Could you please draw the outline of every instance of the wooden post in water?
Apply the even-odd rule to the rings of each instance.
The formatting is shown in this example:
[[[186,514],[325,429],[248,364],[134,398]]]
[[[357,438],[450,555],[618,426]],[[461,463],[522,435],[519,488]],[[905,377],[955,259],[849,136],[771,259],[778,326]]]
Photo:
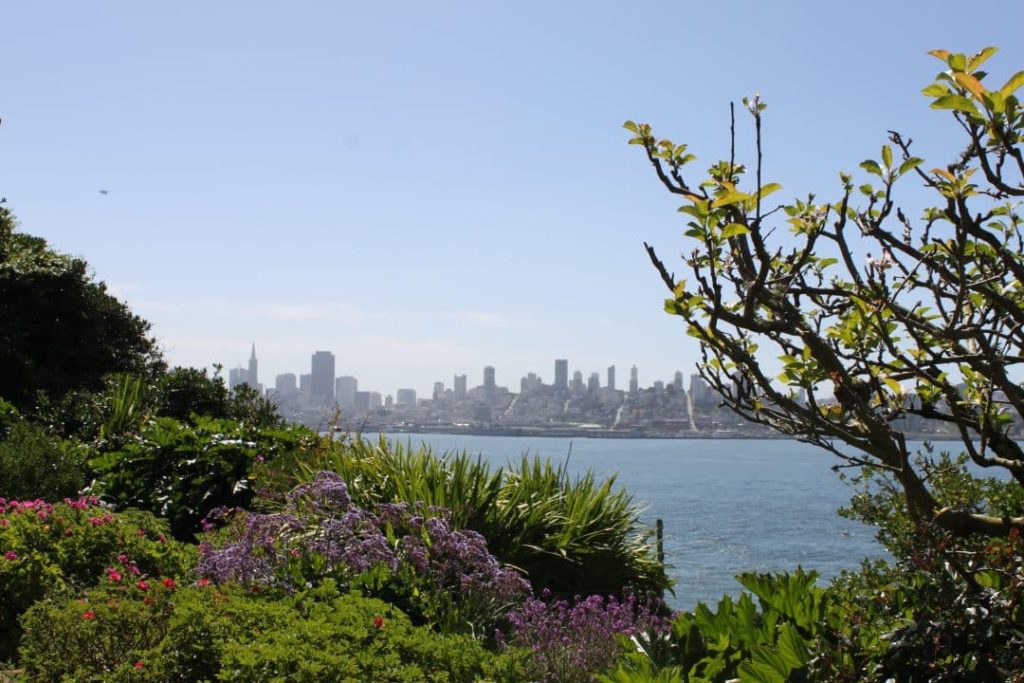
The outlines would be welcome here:
[[[659,518],[656,521],[656,539],[657,559],[660,565],[664,568],[665,563],[664,560],[664,527],[663,520]]]

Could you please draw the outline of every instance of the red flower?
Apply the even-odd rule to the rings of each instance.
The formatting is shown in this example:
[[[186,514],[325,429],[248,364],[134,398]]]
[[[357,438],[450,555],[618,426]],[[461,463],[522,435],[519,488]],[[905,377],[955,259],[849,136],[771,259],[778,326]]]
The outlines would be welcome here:
[[[17,559],[17,553],[13,551],[6,551],[3,556],[5,560],[13,561]]]
[[[169,589],[176,589],[176,582],[171,578],[166,578],[162,581],[164,586]]]
[[[139,659],[134,665],[136,669],[142,669],[143,667],[144,666],[142,661],[140,660]]]
[[[115,583],[121,581],[122,575],[116,570],[112,568],[108,568],[108,576],[109,580]]]
[[[81,617],[83,619],[91,620],[95,618],[95,614],[92,610],[88,610],[82,614]]]
[[[375,615],[373,619],[373,624],[374,628],[381,629],[384,625],[384,621],[383,617],[379,615]]]
[[[149,584],[144,580],[139,580],[136,585],[138,589],[144,591],[148,590],[149,586]]]

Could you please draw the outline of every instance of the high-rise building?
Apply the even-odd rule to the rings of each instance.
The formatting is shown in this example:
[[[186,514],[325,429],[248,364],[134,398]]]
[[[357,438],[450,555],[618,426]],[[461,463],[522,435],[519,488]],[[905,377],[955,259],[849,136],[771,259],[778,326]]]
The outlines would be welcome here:
[[[358,383],[356,378],[352,376],[342,376],[337,378],[335,385],[335,397],[338,407],[343,410],[353,410],[355,407],[355,396],[358,390]]]
[[[445,390],[444,383],[439,381],[434,383],[433,387],[432,398],[436,401],[440,399],[444,396]]]
[[[467,393],[467,378],[465,374],[454,376],[454,397],[456,401],[462,401],[466,399]]]
[[[568,363],[567,359],[555,359],[555,375],[554,386],[556,389],[565,390],[568,388]]]
[[[630,379],[629,388],[630,393],[634,393],[638,392],[639,388],[638,379],[638,373],[637,368],[634,364],[631,369],[630,375]]]
[[[258,363],[255,350],[255,344],[253,341],[251,351],[251,355],[248,364],[248,370],[246,380],[250,387],[259,390],[258,369]]]
[[[572,381],[570,386],[573,392],[582,392],[584,387],[583,378],[582,372],[578,370],[574,372]]]
[[[297,380],[296,375],[292,373],[284,373],[276,376],[275,381],[275,390],[279,396],[288,396],[298,393]]]
[[[494,389],[496,385],[495,380],[495,370],[493,366],[485,366],[483,373],[483,385],[485,389],[489,391]]]
[[[588,382],[587,388],[588,392],[595,392],[600,389],[599,378],[599,373],[595,372],[590,375]]]
[[[684,382],[683,373],[680,371],[676,371],[674,374],[673,384],[674,388],[677,392],[682,392],[684,389]]]
[[[314,406],[330,405],[334,402],[335,376],[335,355],[329,351],[317,351],[311,357],[311,401]]]
[[[396,402],[399,407],[416,408],[416,393],[414,389],[398,389],[396,393]]]
[[[615,382],[615,378],[616,370],[614,365],[607,367],[607,382],[606,384],[609,390],[615,390],[616,387]]]

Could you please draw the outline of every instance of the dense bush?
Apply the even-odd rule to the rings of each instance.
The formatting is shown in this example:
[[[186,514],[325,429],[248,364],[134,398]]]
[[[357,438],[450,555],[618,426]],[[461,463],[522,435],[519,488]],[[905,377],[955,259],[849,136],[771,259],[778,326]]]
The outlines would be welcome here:
[[[199,523],[211,510],[221,507],[248,507],[253,499],[253,477],[255,464],[271,462],[283,453],[306,450],[316,438],[308,429],[298,427],[262,428],[229,420],[219,420],[197,416],[194,424],[186,424],[170,418],[156,418],[143,425],[138,435],[103,452],[89,463],[97,475],[92,492],[112,502],[120,509],[131,507],[149,511],[169,519],[174,537],[190,541],[199,529]]]
[[[53,504],[38,500],[21,501],[0,499],[0,660],[12,655],[19,638],[18,617],[36,601],[66,592],[73,593],[110,579],[111,568],[125,576],[184,576],[195,563],[195,548],[167,539],[168,528],[165,522],[145,513],[113,513],[94,499],[69,500]]]
[[[272,681],[406,682],[411,681],[463,683],[486,680],[513,682],[528,680],[515,672],[517,654],[493,655],[470,637],[440,635],[423,627],[414,627],[403,613],[383,601],[337,592],[331,583],[287,598],[269,600],[229,586],[168,587],[160,583],[143,591],[134,586],[105,587],[81,600],[46,601],[35,606],[24,618],[26,633],[21,660],[32,681],[151,681],[188,683],[203,680],[261,683]]]
[[[374,443],[358,438],[323,443],[307,460],[282,469],[307,480],[320,468],[336,472],[347,482],[354,502],[365,507],[388,502],[422,503],[450,508],[453,526],[475,531],[486,537],[489,550],[501,561],[524,570],[534,585],[548,587],[557,597],[598,594],[617,594],[628,588],[641,593],[663,590],[670,584],[662,565],[656,561],[650,542],[651,530],[639,521],[639,511],[626,491],[616,488],[614,476],[601,482],[590,472],[573,479],[564,464],[556,466],[539,458],[524,458],[494,472],[483,460],[465,453],[434,454],[427,448],[415,449],[382,440]]]
[[[57,253],[51,249],[43,239],[15,231],[15,219],[7,207],[0,205],[0,321],[0,395],[26,411],[34,408],[40,392],[56,400],[72,389],[99,389],[105,373],[131,371],[148,374],[162,367],[154,340],[148,336],[149,324],[131,312],[126,305],[109,294],[102,282],[94,282],[84,260]]]
[[[59,500],[65,497],[77,496],[85,485],[85,462],[88,451],[74,442],[58,440],[50,436],[43,427],[23,420],[12,421],[5,437],[0,437],[0,496],[12,499],[34,499]]]
[[[263,589],[295,590],[330,578],[386,597],[420,620],[446,632],[471,631],[482,637],[513,607],[529,595],[529,584],[513,570],[502,567],[488,551],[484,538],[472,531],[451,529],[445,509],[403,504],[382,504],[369,511],[353,505],[344,482],[335,473],[321,472],[309,483],[289,492],[282,512],[269,514],[245,513],[236,516],[214,544],[202,543],[198,573],[221,582],[236,581]]]

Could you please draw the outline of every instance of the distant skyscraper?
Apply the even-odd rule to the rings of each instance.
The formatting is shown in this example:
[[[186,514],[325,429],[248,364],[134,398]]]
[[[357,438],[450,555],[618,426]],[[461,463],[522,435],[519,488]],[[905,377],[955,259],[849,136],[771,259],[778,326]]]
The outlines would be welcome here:
[[[353,410],[355,407],[355,396],[358,390],[358,383],[356,378],[351,376],[342,376],[337,378],[335,385],[335,395],[336,401],[340,409],[345,410]]]
[[[578,370],[574,372],[573,377],[571,384],[572,391],[577,392],[581,392],[584,386],[582,372]]]
[[[247,376],[245,381],[254,389],[259,389],[258,370],[258,363],[255,350],[255,344],[253,341],[251,351],[251,355],[248,364],[248,369]]]
[[[454,376],[454,397],[456,401],[462,401],[466,399],[467,393],[467,378],[465,374]]]
[[[253,343],[250,357],[247,368],[238,367],[229,370],[228,381],[228,389],[232,392],[239,384],[246,384],[255,390],[260,391],[258,379],[258,363],[255,352],[255,343]]]
[[[298,391],[296,374],[290,373],[284,373],[276,376],[275,381],[275,390],[279,395],[284,396],[296,394]]]
[[[608,389],[615,390],[616,387],[615,382],[615,378],[616,370],[614,365],[607,367],[607,384]]]
[[[328,351],[317,351],[311,357],[311,401],[314,406],[328,405],[334,402],[335,376],[335,359],[334,354]]]
[[[635,393],[639,390],[638,377],[638,373],[637,368],[635,365],[631,367],[629,389],[630,393]]]
[[[433,388],[432,397],[435,401],[443,397],[445,391],[444,382],[435,382]]]
[[[588,392],[594,392],[598,391],[600,387],[599,380],[599,373],[595,372],[590,375],[588,382],[587,388]]]
[[[554,386],[555,388],[564,390],[568,388],[568,361],[565,359],[555,359],[555,375]]]
[[[492,390],[496,387],[495,380],[495,370],[493,366],[485,366],[483,373],[483,385],[486,390]]]
[[[673,386],[677,392],[682,392],[684,389],[684,382],[683,373],[680,371],[676,371],[674,374]]]
[[[416,392],[412,389],[398,389],[396,393],[396,402],[398,406],[410,408],[416,408]]]

